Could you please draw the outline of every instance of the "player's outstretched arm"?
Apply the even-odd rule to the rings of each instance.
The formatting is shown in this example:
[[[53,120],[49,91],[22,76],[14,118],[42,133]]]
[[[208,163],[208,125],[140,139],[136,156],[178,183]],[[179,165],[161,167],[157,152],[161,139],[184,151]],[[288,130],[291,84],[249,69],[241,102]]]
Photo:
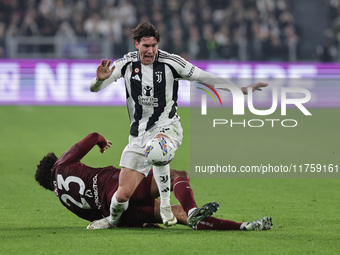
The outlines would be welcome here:
[[[110,140],[106,140],[106,145],[105,145],[102,147],[100,147],[100,151],[101,153],[105,153],[106,149],[111,148],[112,142]]]
[[[90,86],[90,91],[93,92],[97,92],[109,85],[113,80],[114,82],[114,78],[109,79],[111,76],[112,78],[113,71],[115,70],[115,66],[112,66],[111,70],[110,67],[112,60],[102,59],[100,64],[97,68],[96,73],[96,78],[91,81]]]
[[[262,89],[263,88],[268,86],[268,84],[266,83],[259,82],[255,84],[250,85],[246,87],[241,87],[225,78],[216,75],[202,70],[196,67],[195,68],[194,74],[187,80],[195,81],[212,86],[213,88],[217,88],[222,90],[229,91],[232,87],[236,87],[240,88],[243,94],[248,94],[248,88],[252,89],[249,91],[253,92],[257,90],[261,91]]]
[[[112,74],[115,68],[115,66],[113,66],[110,70],[110,66],[112,62],[113,61],[106,59],[102,59],[100,64],[97,68],[96,73],[96,77],[98,81],[103,81],[109,78]]]
[[[268,86],[268,83],[266,83],[258,82],[258,83],[250,85],[247,87],[242,87],[241,89],[243,93],[243,94],[247,95],[248,93],[248,89],[251,89],[251,92],[253,92],[257,90],[260,91],[262,91],[262,87],[263,88]]]
[[[96,132],[95,132],[88,135],[84,138],[78,143],[81,146],[71,147],[74,148],[74,153],[73,153],[75,158],[80,161],[96,144],[100,149],[100,153],[104,153],[106,149],[111,147],[112,142],[108,140],[107,140],[100,134]]]

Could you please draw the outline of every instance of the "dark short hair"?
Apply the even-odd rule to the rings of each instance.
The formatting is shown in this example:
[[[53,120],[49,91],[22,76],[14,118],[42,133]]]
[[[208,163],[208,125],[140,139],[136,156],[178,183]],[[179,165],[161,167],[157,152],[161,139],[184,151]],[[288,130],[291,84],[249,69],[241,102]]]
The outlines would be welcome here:
[[[155,27],[155,26],[150,23],[141,23],[134,29],[132,29],[132,37],[134,41],[140,42],[143,37],[155,37],[158,43],[160,39],[159,33]]]
[[[39,185],[40,185],[46,189],[48,190],[52,190],[51,183],[52,178],[51,175],[51,170],[53,166],[57,160],[58,159],[54,153],[49,153],[41,160],[39,165],[37,165],[37,169],[35,174],[35,178]]]

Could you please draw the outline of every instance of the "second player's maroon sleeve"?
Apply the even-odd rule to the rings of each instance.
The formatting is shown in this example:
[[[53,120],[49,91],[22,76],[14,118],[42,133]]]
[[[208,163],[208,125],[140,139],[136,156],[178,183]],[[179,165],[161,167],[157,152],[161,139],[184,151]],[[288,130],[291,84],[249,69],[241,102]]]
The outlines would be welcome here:
[[[60,165],[61,164],[73,162],[78,162],[96,145],[98,145],[101,149],[105,147],[107,145],[107,141],[105,139],[101,134],[95,132],[88,135],[83,139],[73,146],[61,156],[59,160],[58,160]]]

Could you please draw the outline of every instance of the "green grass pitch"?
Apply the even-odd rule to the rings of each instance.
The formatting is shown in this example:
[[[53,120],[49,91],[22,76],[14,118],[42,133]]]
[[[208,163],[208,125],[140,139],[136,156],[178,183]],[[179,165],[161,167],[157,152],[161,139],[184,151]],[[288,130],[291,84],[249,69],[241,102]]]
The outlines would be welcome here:
[[[239,221],[250,221],[268,215],[273,217],[274,226],[272,230],[259,232],[223,231],[194,231],[184,226],[177,226],[166,229],[120,229],[97,231],[86,230],[87,222],[75,216],[64,208],[54,194],[37,185],[34,179],[36,166],[44,155],[52,151],[58,156],[89,133],[97,131],[113,142],[113,147],[102,155],[95,149],[88,154],[82,162],[97,167],[109,165],[118,165],[120,154],[127,142],[128,134],[128,115],[125,107],[44,107],[22,106],[0,106],[0,254],[168,254],[339,254],[340,245],[340,205],[339,190],[340,178],[329,179],[298,179],[292,178],[250,179],[190,179],[198,205],[212,201],[218,201],[221,205],[216,217]],[[313,137],[324,136],[317,141],[321,152],[332,145],[339,159],[339,123],[340,109],[313,109],[312,112],[319,121],[313,121],[316,126],[312,130],[319,130],[318,134],[309,134],[313,142]],[[185,134],[183,144],[176,154],[176,158],[170,167],[181,170],[190,169],[189,156],[189,108],[183,108],[179,110]],[[293,146],[299,146],[298,136]],[[328,125],[336,125],[331,130]],[[173,204],[178,202],[172,197]]]

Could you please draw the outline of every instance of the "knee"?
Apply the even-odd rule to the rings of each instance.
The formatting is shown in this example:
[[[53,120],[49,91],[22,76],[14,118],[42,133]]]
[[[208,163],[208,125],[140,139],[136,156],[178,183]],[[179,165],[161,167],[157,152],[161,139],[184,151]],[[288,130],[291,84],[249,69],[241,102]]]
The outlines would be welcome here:
[[[184,170],[180,171],[179,172],[179,176],[182,177],[189,178],[189,176],[188,172],[187,172]]]
[[[184,177],[189,179],[189,174],[185,171],[184,170],[180,171],[171,169],[170,174],[172,182],[173,181],[180,177]]]
[[[117,202],[122,203],[123,203],[129,200],[132,194],[129,191],[121,189],[118,189],[116,195]]]

